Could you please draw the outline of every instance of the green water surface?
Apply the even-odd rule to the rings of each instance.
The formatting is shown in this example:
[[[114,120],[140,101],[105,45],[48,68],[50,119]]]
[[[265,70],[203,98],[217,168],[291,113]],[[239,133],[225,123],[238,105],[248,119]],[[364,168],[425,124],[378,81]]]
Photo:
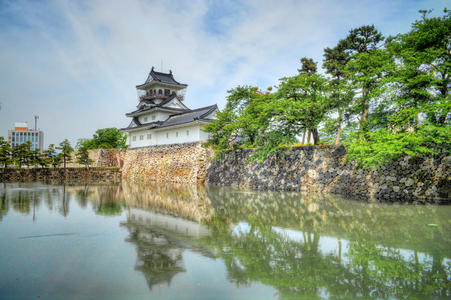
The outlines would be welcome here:
[[[294,193],[240,191],[230,188],[206,188],[202,186],[160,185],[142,185],[123,182],[120,186],[29,183],[0,183],[0,299],[451,299],[451,205],[412,205],[368,203],[331,195],[309,195]]]

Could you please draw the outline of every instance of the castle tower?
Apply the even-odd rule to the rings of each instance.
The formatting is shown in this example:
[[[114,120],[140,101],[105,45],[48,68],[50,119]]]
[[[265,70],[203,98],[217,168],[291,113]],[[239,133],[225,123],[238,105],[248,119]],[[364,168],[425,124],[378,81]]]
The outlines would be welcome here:
[[[215,118],[215,113],[217,109],[217,105],[210,106],[192,110],[184,104],[185,92],[188,85],[180,83],[174,79],[172,72],[167,73],[157,72],[153,66],[146,80],[143,84],[136,86],[139,101],[136,110],[126,114],[126,116],[132,118],[128,127],[121,130],[128,133],[128,144],[130,148],[144,147],[158,145],[187,143],[203,141],[208,139],[208,134],[203,131],[203,126]]]
[[[158,72],[154,70],[154,66],[152,68],[145,82],[145,83],[136,86],[139,100],[162,100],[166,99],[175,93],[178,100],[183,101],[186,89],[188,85],[180,83],[174,79],[172,72],[166,73]]]

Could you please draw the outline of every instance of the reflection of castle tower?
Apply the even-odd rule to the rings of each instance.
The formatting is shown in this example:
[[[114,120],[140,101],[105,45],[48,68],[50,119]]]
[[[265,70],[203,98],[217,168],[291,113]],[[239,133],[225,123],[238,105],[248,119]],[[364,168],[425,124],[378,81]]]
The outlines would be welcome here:
[[[186,271],[183,266],[182,255],[183,249],[177,247],[173,242],[169,240],[163,235],[145,228],[135,223],[128,222],[126,226],[130,231],[130,237],[126,240],[136,245],[138,254],[135,269],[141,271],[144,275],[150,289],[155,285],[165,282],[169,285],[172,279],[177,273]]]
[[[155,285],[165,282],[169,285],[172,279],[176,274],[186,271],[184,267],[182,254],[185,249],[202,247],[196,244],[196,240],[201,237],[209,234],[208,229],[204,226],[194,222],[175,217],[129,207],[127,215],[127,221],[121,224],[129,229],[130,235],[127,241],[136,245],[138,255],[135,269],[143,273],[150,289]],[[202,249],[201,253],[209,257],[213,256],[207,251]]]

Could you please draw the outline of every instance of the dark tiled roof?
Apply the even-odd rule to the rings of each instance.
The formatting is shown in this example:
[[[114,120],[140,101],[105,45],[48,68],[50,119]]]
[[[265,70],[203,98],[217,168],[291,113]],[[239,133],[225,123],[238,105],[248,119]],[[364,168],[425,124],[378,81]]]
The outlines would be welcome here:
[[[175,112],[181,112],[189,110],[190,109],[183,109],[167,107],[163,107],[164,105],[168,103],[172,100],[178,96],[174,93],[172,93],[168,98],[164,100],[157,104],[152,100],[144,100],[140,101],[145,103],[150,105],[150,107],[145,108],[141,108],[126,114],[126,116],[129,116],[136,113],[148,111],[157,107],[166,109],[171,110]]]
[[[165,73],[159,72],[154,71],[154,67],[152,67],[152,68],[145,83],[137,86],[137,87],[142,86],[149,82],[152,79],[159,82],[173,85],[184,86],[188,86],[185,84],[179,83],[179,82],[175,80],[171,70],[169,73]]]
[[[134,127],[131,127],[132,122],[129,126],[125,128],[121,128],[121,130],[137,129],[145,127],[148,127],[148,129],[158,128],[164,122],[160,121],[154,121],[156,122],[144,123],[146,124],[136,123],[138,125]]]
[[[142,125],[140,122],[138,117],[133,117],[132,122],[133,122],[138,126]]]
[[[171,116],[158,127],[160,128],[178,125],[187,123],[192,122],[198,120],[204,120],[208,121],[211,119],[206,119],[204,118],[217,109],[217,104],[210,106],[177,114]]]
[[[158,121],[144,124],[140,123],[137,117],[133,117],[133,121],[139,126],[134,127],[130,127],[131,124],[126,128],[121,129],[123,130],[134,129],[146,127],[149,129],[153,129],[162,128],[184,124],[196,121],[196,120],[211,121],[212,119],[206,117],[217,109],[217,104],[193,110],[186,110],[169,116],[167,120],[163,121]],[[153,107],[148,109],[155,108]]]

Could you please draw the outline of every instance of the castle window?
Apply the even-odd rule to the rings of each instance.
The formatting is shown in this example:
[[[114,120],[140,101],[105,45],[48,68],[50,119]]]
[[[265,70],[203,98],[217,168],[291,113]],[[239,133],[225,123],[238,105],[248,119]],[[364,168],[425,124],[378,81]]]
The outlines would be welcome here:
[[[152,117],[152,120],[155,120],[156,118],[156,116],[154,114]]]
[[[147,139],[150,140],[151,138],[151,134],[147,134]]]
[[[169,138],[169,133],[166,133],[166,137]]]
[[[159,89],[158,92],[159,95],[162,95],[162,89]]]
[[[178,137],[178,132],[176,132],[176,137]]]
[[[186,133],[187,136],[189,136],[189,130],[187,130]]]
[[[148,117],[144,117],[144,122],[147,122],[148,121]]]
[[[144,140],[144,135],[140,135],[140,140]]]
[[[136,136],[134,136],[132,137],[133,141],[136,141]]]
[[[169,89],[165,89],[164,92],[165,95],[169,95],[170,94],[170,90]]]

